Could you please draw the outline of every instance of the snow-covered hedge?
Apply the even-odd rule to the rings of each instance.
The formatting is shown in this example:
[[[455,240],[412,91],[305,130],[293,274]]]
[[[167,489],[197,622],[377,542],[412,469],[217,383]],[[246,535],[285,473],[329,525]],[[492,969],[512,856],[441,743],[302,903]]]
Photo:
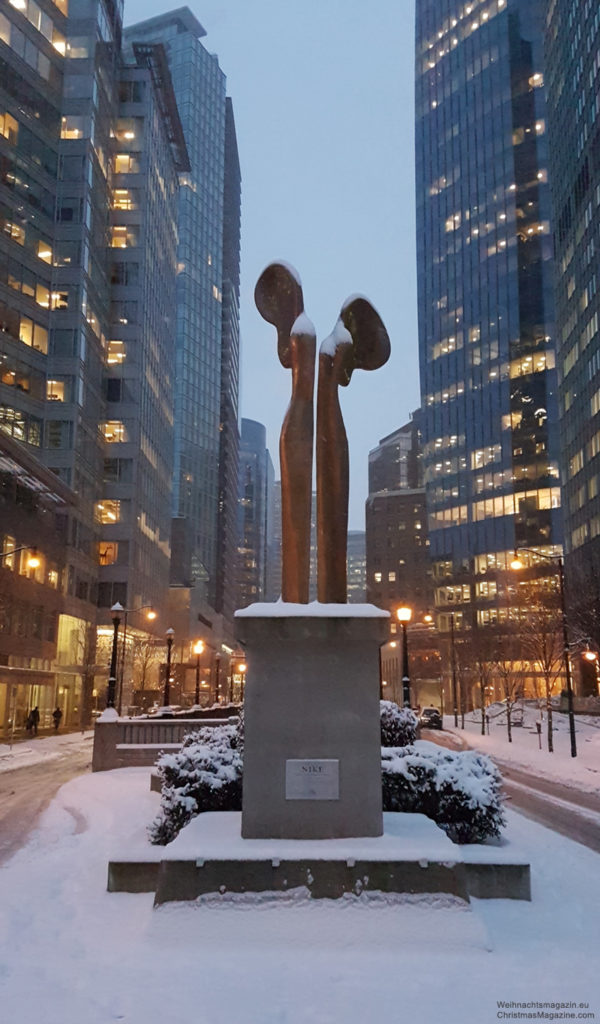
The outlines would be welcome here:
[[[203,727],[186,736],[179,752],[162,754],[157,763],[158,771],[162,781],[161,807],[159,813],[147,830],[152,844],[165,845],[172,841],[183,827],[200,812],[220,810],[241,810],[241,804],[243,763],[242,759],[243,729],[241,722],[224,726]]]
[[[382,750],[383,808],[388,811],[423,813],[437,823],[455,843],[476,843],[492,837],[498,837],[505,823],[501,800],[502,776],[488,756],[472,751],[453,752],[442,748],[429,750],[420,745],[414,747]]]
[[[380,700],[381,739],[382,747],[405,747],[415,743],[418,718],[410,708],[402,708],[390,701]]]
[[[471,751],[453,752],[423,741],[411,746],[416,728],[416,718],[412,712],[389,702],[381,701],[382,737],[401,737],[402,743],[382,748],[383,810],[422,813],[434,820],[457,843],[472,843],[498,836],[505,823],[501,803],[501,775],[487,756]],[[241,809],[243,765],[243,719],[225,726],[201,728],[187,736],[180,751],[161,755],[157,764],[162,783],[161,809],[148,829],[151,843],[167,845],[194,816],[205,811]]]

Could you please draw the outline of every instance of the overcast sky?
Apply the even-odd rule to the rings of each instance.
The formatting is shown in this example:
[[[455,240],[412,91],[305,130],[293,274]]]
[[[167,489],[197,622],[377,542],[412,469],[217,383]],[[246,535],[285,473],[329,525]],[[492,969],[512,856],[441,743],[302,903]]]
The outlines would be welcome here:
[[[206,30],[205,48],[218,55],[234,105],[242,174],[242,263],[241,318],[242,356],[241,414],[266,424],[268,443],[278,476],[278,438],[290,393],[290,374],[278,363],[275,332],[257,313],[252,296],[256,280],[267,263],[282,258],[296,266],[303,283],[306,312],[316,325],[318,344],[330,333],[346,296],[358,292],[366,295],[379,311],[390,334],[393,354],[385,367],[372,373],[356,372],[341,397],[349,442],[351,467],[350,529],[364,529],[368,453],[381,438],[405,422],[419,403],[417,337],[414,208],[413,102],[414,0],[206,0],[188,5]],[[125,0],[126,25],[181,5],[161,0]]]

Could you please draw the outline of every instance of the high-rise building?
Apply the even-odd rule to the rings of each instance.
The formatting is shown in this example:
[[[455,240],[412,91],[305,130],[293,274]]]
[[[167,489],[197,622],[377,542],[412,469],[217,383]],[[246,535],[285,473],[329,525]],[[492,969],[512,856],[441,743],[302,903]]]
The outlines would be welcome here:
[[[347,540],[347,587],[348,603],[353,604],[365,603],[366,599],[366,536],[364,531],[355,531],[349,530]]]
[[[546,4],[538,0],[490,0],[465,4],[460,0],[418,0],[416,35],[416,150],[419,329],[425,480],[438,626],[448,631],[452,614],[456,629],[500,623],[512,616],[506,579],[515,547],[524,547],[553,558],[560,553],[562,540],[559,475],[551,232],[543,53]]]
[[[24,450],[14,455],[15,464],[25,466],[31,458],[43,460],[75,498],[65,504],[60,543],[50,530],[40,530],[41,584],[57,590],[61,600],[47,603],[57,613],[55,658],[45,656],[43,671],[38,655],[19,653],[9,655],[32,680],[53,681],[56,697],[63,696],[65,721],[70,723],[79,708],[89,706],[93,682],[95,609],[97,597],[99,525],[94,514],[102,494],[104,440],[98,426],[104,419],[103,370],[109,333],[110,288],[107,226],[110,201],[110,159],[117,98],[122,4],[90,0],[10,1],[0,11],[0,208],[3,229],[0,241],[0,304],[1,338],[0,429]]]
[[[552,0],[547,6],[546,61],[545,75],[550,149],[550,175],[555,231],[556,272],[556,342],[559,385],[566,556],[567,572],[572,571],[576,591],[581,589],[587,574],[598,576],[600,561],[600,295],[598,276],[598,254],[600,247],[600,13],[597,3],[587,0],[575,3],[566,0]],[[595,590],[600,598],[600,587],[595,583]]]
[[[232,475],[219,479],[219,463],[234,466],[237,437],[233,424],[237,411],[238,358],[237,297],[240,192],[233,119],[227,106],[225,77],[214,54],[209,53],[201,42],[206,32],[186,6],[128,27],[124,35],[126,48],[133,42],[156,42],[164,45],[190,162],[190,171],[181,178],[178,219],[177,333],[176,337],[173,511],[178,534],[178,550],[186,553],[187,564],[173,567],[172,582],[202,589],[210,607],[229,603],[218,580],[218,552],[228,528],[224,526],[219,540],[219,504],[231,493]],[[227,457],[222,446],[231,445],[232,452]],[[222,308],[226,289],[227,311]],[[225,210],[226,197],[231,208]]]
[[[133,44],[132,62],[123,64],[120,73],[118,114],[114,127],[115,146],[110,221],[111,288],[110,329],[104,376],[105,417],[100,425],[105,444],[104,491],[96,512],[102,525],[98,559],[100,567],[98,607],[108,609],[118,600],[128,611],[128,634],[124,635],[121,671],[127,699],[133,674],[132,660],[137,644],[146,634],[148,622],[142,609],[154,608],[164,616],[155,620],[155,628],[164,633],[171,563],[171,511],[173,431],[173,372],[175,346],[178,176],[190,167],[162,44]]]
[[[430,569],[428,555],[425,492],[422,484],[419,436],[419,414],[415,413],[408,423],[381,440],[378,446],[369,453],[369,493],[366,505],[366,587],[367,601],[393,613],[401,604],[410,606],[415,618],[428,613],[432,602]]]
[[[235,567],[237,563],[237,525],[239,458],[239,438],[238,415],[240,337],[239,332],[241,178],[232,101],[226,98],[223,255],[220,446],[219,467],[219,494],[217,532],[217,562],[215,608],[223,617],[224,623],[231,626],[235,609]]]
[[[263,425],[253,420],[242,418],[240,454],[238,541],[237,607],[244,607],[252,603],[267,600],[269,584],[269,555],[272,549],[274,498],[274,476],[272,460],[266,445],[266,430]]]

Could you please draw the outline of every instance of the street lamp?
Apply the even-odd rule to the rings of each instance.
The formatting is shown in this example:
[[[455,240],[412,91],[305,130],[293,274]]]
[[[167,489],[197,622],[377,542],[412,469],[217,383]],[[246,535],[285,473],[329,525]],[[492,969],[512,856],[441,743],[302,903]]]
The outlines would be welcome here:
[[[123,609],[124,613],[121,660],[119,688],[119,697],[118,708],[119,714],[121,714],[122,698],[123,693],[126,652],[127,633],[128,615],[139,612],[146,609],[150,609],[146,613],[146,618],[151,621],[157,618],[157,613],[151,604],[147,604],[136,608],[131,608]]]
[[[30,555],[27,561],[27,567],[31,569],[36,569],[40,567],[41,563],[41,559],[38,553],[37,547],[25,545],[7,551],[0,554],[0,558],[1,560],[12,558],[12,556],[23,551],[29,551]]]
[[[115,704],[117,663],[118,637],[118,631],[121,618],[121,614],[124,610],[123,606],[117,601],[111,608],[113,627],[113,634],[111,658],[107,694],[107,708],[114,708]]]
[[[167,647],[167,657],[165,681],[164,689],[163,704],[164,708],[169,707],[170,703],[170,686],[171,664],[171,658],[174,635],[174,630],[170,628],[166,631]]]
[[[454,612],[450,612],[450,629],[451,651],[452,690],[453,709],[454,719],[454,727],[458,728],[458,706],[457,683],[456,658],[455,637],[455,625]]]
[[[195,703],[197,707],[200,702],[200,655],[204,652],[205,646],[203,640],[198,640],[194,647],[194,652],[196,655],[196,670],[195,693]]]
[[[518,557],[519,551],[531,554],[535,557],[542,559],[558,567],[560,606],[562,623],[563,645],[563,653],[567,694],[571,753],[572,758],[577,756],[576,738],[573,699],[573,692],[569,654],[568,626],[565,599],[564,578],[564,568],[562,556],[555,557],[549,556],[535,550],[522,547],[515,550],[515,557],[511,563],[511,570],[521,570],[525,566]]]
[[[246,663],[242,662],[238,664],[238,670],[241,675],[241,701],[243,702],[244,698],[245,676],[246,671],[247,667]]]
[[[408,653],[407,624],[411,621],[412,615],[412,608],[404,606],[397,609],[396,616],[402,627],[402,680],[403,702],[404,707],[410,708],[411,704],[410,693],[410,683]]]

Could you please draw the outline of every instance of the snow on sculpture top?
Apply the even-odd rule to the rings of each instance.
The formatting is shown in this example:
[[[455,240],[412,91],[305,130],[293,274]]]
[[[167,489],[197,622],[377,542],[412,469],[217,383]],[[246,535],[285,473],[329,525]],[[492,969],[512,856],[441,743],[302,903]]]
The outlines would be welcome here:
[[[315,329],[304,312],[302,285],[297,271],[287,263],[280,261],[268,265],[260,276],[255,289],[255,301],[261,316],[277,328],[279,358],[283,366],[292,370],[292,396],[282,427],[280,439],[280,456],[282,499],[282,598],[284,602],[307,604],[309,599],[310,543],[313,443],[313,401],[316,343]],[[366,298],[357,295],[345,300],[333,331],[320,347],[317,398],[316,448],[317,470],[317,551],[318,599],[321,603],[345,604],[347,600],[346,561],[349,485],[349,467],[347,438],[339,401],[338,386],[348,386],[354,369],[374,370],[385,364],[390,356],[390,340],[381,318]]]

